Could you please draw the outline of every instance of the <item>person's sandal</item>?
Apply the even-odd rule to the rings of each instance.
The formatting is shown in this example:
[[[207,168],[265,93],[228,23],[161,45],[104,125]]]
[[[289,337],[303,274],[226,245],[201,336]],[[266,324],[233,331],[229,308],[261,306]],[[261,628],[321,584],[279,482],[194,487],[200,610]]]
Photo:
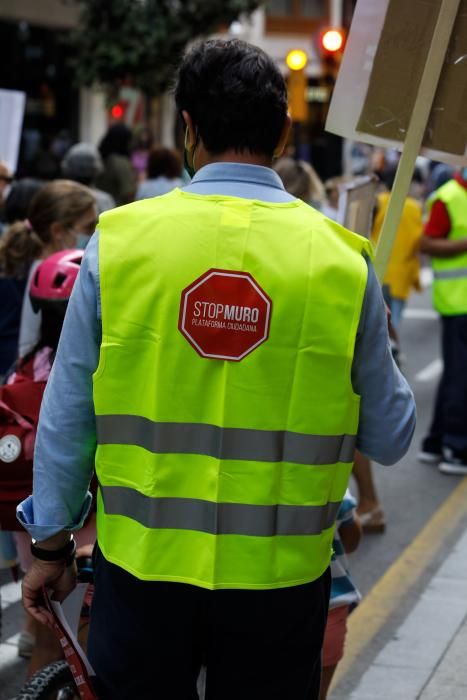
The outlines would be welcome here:
[[[363,533],[368,534],[383,534],[386,529],[386,525],[384,512],[381,506],[378,506],[371,510],[363,513],[358,513]]]

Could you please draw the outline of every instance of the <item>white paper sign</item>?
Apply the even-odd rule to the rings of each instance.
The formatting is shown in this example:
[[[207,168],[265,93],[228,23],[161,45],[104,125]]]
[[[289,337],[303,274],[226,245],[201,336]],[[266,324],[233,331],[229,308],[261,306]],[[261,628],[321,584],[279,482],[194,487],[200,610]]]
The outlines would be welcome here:
[[[69,642],[84,665],[89,675],[95,675],[94,671],[77,639],[79,622],[84,599],[88,585],[87,583],[78,583],[74,590],[70,593],[64,601],[60,603],[49,598],[49,602],[58,622],[67,634]]]
[[[6,162],[10,170],[14,173],[17,167],[20,141],[24,116],[26,97],[25,92],[0,89],[0,159]]]

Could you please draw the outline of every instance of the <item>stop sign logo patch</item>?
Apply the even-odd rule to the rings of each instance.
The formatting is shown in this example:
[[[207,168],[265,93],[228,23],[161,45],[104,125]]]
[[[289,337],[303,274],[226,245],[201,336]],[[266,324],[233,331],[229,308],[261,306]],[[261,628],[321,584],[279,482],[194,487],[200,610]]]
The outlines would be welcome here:
[[[200,355],[207,358],[239,361],[268,339],[272,304],[269,297],[249,273],[226,270],[210,269],[182,291],[178,329]]]

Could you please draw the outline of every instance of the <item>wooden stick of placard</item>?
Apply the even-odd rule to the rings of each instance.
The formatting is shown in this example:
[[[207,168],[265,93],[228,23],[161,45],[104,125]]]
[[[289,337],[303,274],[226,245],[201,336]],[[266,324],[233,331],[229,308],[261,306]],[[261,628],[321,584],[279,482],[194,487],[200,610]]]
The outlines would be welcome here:
[[[394,243],[403,209],[405,200],[408,194],[417,158],[420,152],[433,103],[461,0],[441,0],[441,5],[431,45],[413,109],[395,179],[393,189],[376,250],[375,269],[378,279],[382,283]]]

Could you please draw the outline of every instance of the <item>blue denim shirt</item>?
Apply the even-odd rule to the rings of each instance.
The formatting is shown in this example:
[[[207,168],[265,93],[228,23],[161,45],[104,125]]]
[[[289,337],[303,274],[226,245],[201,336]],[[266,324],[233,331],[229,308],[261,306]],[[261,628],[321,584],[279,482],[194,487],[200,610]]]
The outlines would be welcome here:
[[[62,530],[79,530],[90,507],[91,497],[88,489],[94,466],[96,434],[92,387],[92,376],[98,366],[101,338],[101,317],[98,260],[98,231],[89,243],[68,308],[56,357],[43,400],[35,449],[33,494],[19,505],[17,511],[18,518],[34,539],[44,540]],[[415,426],[415,405],[411,390],[394,363],[390,352],[383,298],[372,265],[368,263],[369,273],[352,368],[352,379],[355,392],[361,395],[361,407],[357,446],[360,451],[381,464],[396,463],[407,451]],[[217,163],[203,167],[185,189],[191,193],[229,195],[272,202],[286,202],[294,198],[284,190],[280,178],[270,168],[232,163]]]

